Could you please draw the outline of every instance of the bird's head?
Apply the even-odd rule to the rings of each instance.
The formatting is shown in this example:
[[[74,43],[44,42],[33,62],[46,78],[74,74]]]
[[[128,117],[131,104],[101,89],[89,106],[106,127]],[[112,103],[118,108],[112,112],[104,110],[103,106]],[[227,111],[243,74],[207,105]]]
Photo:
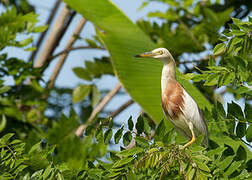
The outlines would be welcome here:
[[[156,49],[155,49],[149,52],[147,52],[140,54],[139,54],[134,57],[147,58],[153,58],[162,60],[164,62],[170,62],[172,60],[174,61],[172,56],[169,51],[165,48],[158,48]]]

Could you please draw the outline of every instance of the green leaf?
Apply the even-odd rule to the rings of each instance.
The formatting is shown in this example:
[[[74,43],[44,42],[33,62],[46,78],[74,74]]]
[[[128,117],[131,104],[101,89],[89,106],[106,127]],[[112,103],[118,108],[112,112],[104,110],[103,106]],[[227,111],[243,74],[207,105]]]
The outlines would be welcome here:
[[[242,36],[246,34],[247,33],[240,30],[232,30],[232,32],[231,33],[236,36]]]
[[[226,35],[224,36],[231,37],[232,36],[232,32],[231,34],[230,30],[226,29],[224,29],[221,34]]]
[[[220,86],[224,86],[229,84],[232,83],[235,78],[235,73],[233,72],[229,72],[224,75],[222,83],[221,82]]]
[[[124,146],[128,146],[130,143],[132,139],[132,135],[130,131],[126,132],[123,136],[123,142]]]
[[[235,158],[238,162],[238,160],[242,160],[246,161],[247,159],[247,154],[248,154],[244,146],[240,145],[237,151],[236,152],[236,158]]]
[[[41,141],[33,145],[29,151],[28,155],[29,154],[30,154],[40,149],[41,149],[41,144],[42,142]]]
[[[243,41],[243,38],[238,37],[234,37],[232,42],[233,46]]]
[[[246,139],[248,142],[252,142],[252,125],[250,125],[247,129],[246,135]]]
[[[91,81],[92,79],[89,74],[84,68],[80,67],[77,67],[73,68],[73,73],[74,71],[75,75],[82,79],[86,80]]]
[[[111,118],[109,118],[109,122],[108,127],[112,129],[114,125],[113,119]]]
[[[56,176],[57,178],[57,180],[64,180],[64,177],[59,171]]]
[[[234,158],[234,156],[229,156],[227,157],[223,160],[217,163],[217,166],[222,170],[224,170],[230,165]]]
[[[207,172],[211,172],[211,171],[206,164],[202,163],[204,162],[197,161],[197,164],[200,169]]]
[[[84,134],[85,132],[85,136],[88,136],[92,134],[92,131],[96,128],[92,125],[88,125],[86,128]]]
[[[235,117],[239,120],[241,121],[244,120],[244,116],[241,108],[239,105],[232,101],[232,103],[228,103],[228,114],[230,114]]]
[[[98,89],[96,85],[93,85],[92,88],[92,96],[91,103],[94,108],[98,103],[100,100],[100,91],[99,93]]]
[[[219,77],[218,74],[212,74],[208,75],[205,83],[203,84],[206,86],[212,86],[217,84],[218,82]]]
[[[200,82],[201,80],[205,80],[207,78],[208,74],[196,74],[196,75],[192,77],[192,80],[195,82]]]
[[[142,134],[140,133],[144,132],[144,121],[142,116],[140,115],[137,120],[136,124],[137,134]]]
[[[202,161],[204,160],[207,161],[212,161],[212,159],[211,159],[207,156],[206,156],[203,154],[199,154],[195,156],[193,156],[193,157]]]
[[[38,26],[34,28],[33,28],[32,32],[37,33],[45,31],[48,27],[48,25],[44,25],[42,26]]]
[[[103,41],[111,56],[111,61],[117,76],[125,89],[136,102],[143,108],[146,113],[148,113],[155,122],[159,122],[163,116],[162,108],[160,102],[161,96],[160,79],[161,79],[160,75],[162,68],[162,63],[152,59],[148,59],[144,61],[135,58],[135,55],[144,52],[154,49],[156,46],[148,36],[135,24],[127,17],[125,15],[115,4],[108,0],[74,0],[76,1],[69,0],[65,0],[68,6],[72,8],[88,19],[103,31],[96,30],[99,37]],[[207,109],[211,110],[212,106],[200,92],[197,88],[193,86],[190,82],[179,79],[180,73],[178,73],[178,79],[202,109],[208,108]]]
[[[214,60],[213,56],[211,56],[209,57],[208,66],[216,66],[215,59]]]
[[[131,156],[139,153],[144,152],[144,149],[139,147],[134,147],[134,148],[127,150],[122,151],[117,153],[116,155],[120,157],[120,156],[125,157]]]
[[[19,42],[18,41],[17,47],[23,47],[29,44],[33,41],[33,38],[31,37],[28,38],[23,40]]]
[[[105,132],[104,137],[104,143],[107,144],[108,144],[111,138],[113,133],[111,128],[110,128]]]
[[[1,144],[2,143],[7,144],[7,143],[12,136],[14,136],[14,133],[9,133],[7,134],[2,137],[1,136],[0,143]]]
[[[139,136],[135,137],[135,139],[136,145],[141,147],[146,148],[150,145],[149,144],[147,140],[140,136]]]
[[[223,41],[223,42],[228,41],[228,38],[225,36],[220,36],[218,40]]]
[[[43,179],[47,179],[47,178],[51,173],[53,171],[53,167],[52,169],[51,165],[47,166],[47,167],[43,173]]]
[[[30,47],[23,50],[27,51],[34,51],[38,48],[34,47]]]
[[[88,39],[85,39],[88,45],[93,48],[98,48],[99,47],[94,40],[90,39],[86,38]]]
[[[132,157],[128,157],[130,158],[124,158],[114,163],[113,168],[116,168],[120,167],[129,163],[133,160],[135,159]]]
[[[250,175],[246,169],[243,169],[241,173],[237,176],[236,177],[237,180],[240,179],[247,179]]]
[[[218,112],[222,117],[226,117],[226,113],[224,109],[222,104],[218,101],[217,102],[217,108]]]
[[[191,166],[190,166],[186,174],[187,179],[189,180],[193,180],[193,179],[195,172],[195,168],[194,168]]]
[[[0,94],[1,94],[10,90],[12,88],[9,86],[4,86],[0,88]]]
[[[132,131],[134,126],[133,119],[132,121],[132,116],[130,116],[130,118],[128,120],[128,127],[130,131]]]
[[[158,125],[155,131],[154,140],[157,141],[161,141],[162,140],[166,130],[166,127],[163,119]]]
[[[2,119],[0,123],[0,132],[2,132],[6,126],[7,122],[6,117],[3,113],[2,118]]]
[[[73,93],[72,97],[73,95],[73,103],[75,103],[84,99],[89,95],[91,88],[91,86],[82,84],[80,85],[79,85],[74,89]]]
[[[147,119],[148,118],[143,117],[144,127],[144,133],[148,136],[152,135],[151,134],[151,126],[150,128],[149,123]]]
[[[228,51],[226,52],[231,53],[233,50],[235,45],[243,41],[243,38],[236,37],[232,38],[229,42],[228,47]]]
[[[114,136],[114,140],[116,144],[118,144],[122,136],[123,129],[123,125],[120,129],[118,129]]]
[[[251,105],[247,103],[245,105],[245,109],[244,110],[245,116],[248,122],[252,123],[252,105]]]
[[[220,43],[216,45],[213,50],[213,55],[219,55],[225,52],[225,43]]]
[[[150,2],[143,2],[142,5],[136,10],[140,11],[146,7],[149,3]]]
[[[246,132],[246,123],[244,122],[239,122],[236,127],[236,134],[239,138],[243,138],[241,137],[245,136]]]
[[[235,171],[239,169],[243,162],[244,161],[236,161],[232,163],[229,167],[224,174],[225,176],[229,176],[230,175]]]

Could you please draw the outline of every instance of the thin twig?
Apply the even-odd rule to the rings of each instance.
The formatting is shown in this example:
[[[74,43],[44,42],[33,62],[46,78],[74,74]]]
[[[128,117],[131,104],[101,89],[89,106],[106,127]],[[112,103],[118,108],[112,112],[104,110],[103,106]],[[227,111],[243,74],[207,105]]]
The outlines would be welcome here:
[[[47,29],[43,32],[41,34],[35,46],[37,49],[34,51],[32,53],[29,59],[29,61],[33,61],[36,55],[39,50],[40,46],[49,28],[48,26],[48,29]],[[60,4],[61,0],[57,0],[52,10],[50,15],[47,20],[46,24],[49,25],[50,25],[55,15]]]
[[[82,136],[85,129],[87,125],[88,124],[94,120],[98,113],[102,111],[103,109],[117,93],[121,88],[121,87],[120,83],[118,83],[115,88],[110,91],[102,100],[93,111],[90,116],[89,119],[88,119],[86,124],[83,124],[79,126],[75,132],[76,136],[80,137],[81,136]]]
[[[56,40],[57,40],[57,36],[59,36],[59,33],[64,26],[65,22],[65,21],[70,14],[70,12],[66,6],[65,4],[61,11],[56,22],[53,27],[47,39],[46,43],[39,56],[35,63],[34,67],[41,67],[46,63],[47,59],[50,54],[52,50]]]
[[[56,79],[66,59],[68,55],[68,53],[67,52],[60,54],[60,59],[59,59],[57,64],[51,76],[48,84],[48,88],[51,89],[54,85]],[[76,41],[77,37],[83,28],[86,22],[86,21],[83,17],[80,22],[77,26],[72,36],[68,42],[65,48],[65,50],[67,50],[71,48],[75,41]]]
[[[105,48],[101,47],[97,48],[99,47],[95,48],[90,46],[75,46],[77,47],[73,47],[66,49],[65,49],[62,51],[48,58],[48,60],[50,60],[54,59],[63,54],[68,53],[71,51],[75,50],[84,49],[91,49],[98,50],[96,49],[101,50],[105,50]]]
[[[125,109],[134,103],[135,102],[131,99],[125,103],[121,106],[115,111],[110,114],[109,117],[113,118],[119,114]]]

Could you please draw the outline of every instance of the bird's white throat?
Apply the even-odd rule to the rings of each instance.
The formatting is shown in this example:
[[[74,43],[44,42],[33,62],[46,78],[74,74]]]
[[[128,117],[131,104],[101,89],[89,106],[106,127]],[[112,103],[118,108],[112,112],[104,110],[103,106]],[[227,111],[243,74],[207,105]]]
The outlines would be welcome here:
[[[173,81],[175,80],[176,82],[176,75],[175,64],[174,60],[172,60],[166,63],[166,61],[163,66],[162,72],[161,83],[162,92],[164,92],[166,88],[169,81]]]

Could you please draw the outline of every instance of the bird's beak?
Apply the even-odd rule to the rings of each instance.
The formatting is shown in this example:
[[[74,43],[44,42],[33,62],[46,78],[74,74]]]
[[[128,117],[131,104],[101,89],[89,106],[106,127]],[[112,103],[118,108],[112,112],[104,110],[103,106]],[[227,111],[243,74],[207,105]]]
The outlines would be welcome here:
[[[139,54],[134,57],[142,57],[140,58],[149,57],[153,57],[155,55],[151,52],[144,52],[146,53]]]

